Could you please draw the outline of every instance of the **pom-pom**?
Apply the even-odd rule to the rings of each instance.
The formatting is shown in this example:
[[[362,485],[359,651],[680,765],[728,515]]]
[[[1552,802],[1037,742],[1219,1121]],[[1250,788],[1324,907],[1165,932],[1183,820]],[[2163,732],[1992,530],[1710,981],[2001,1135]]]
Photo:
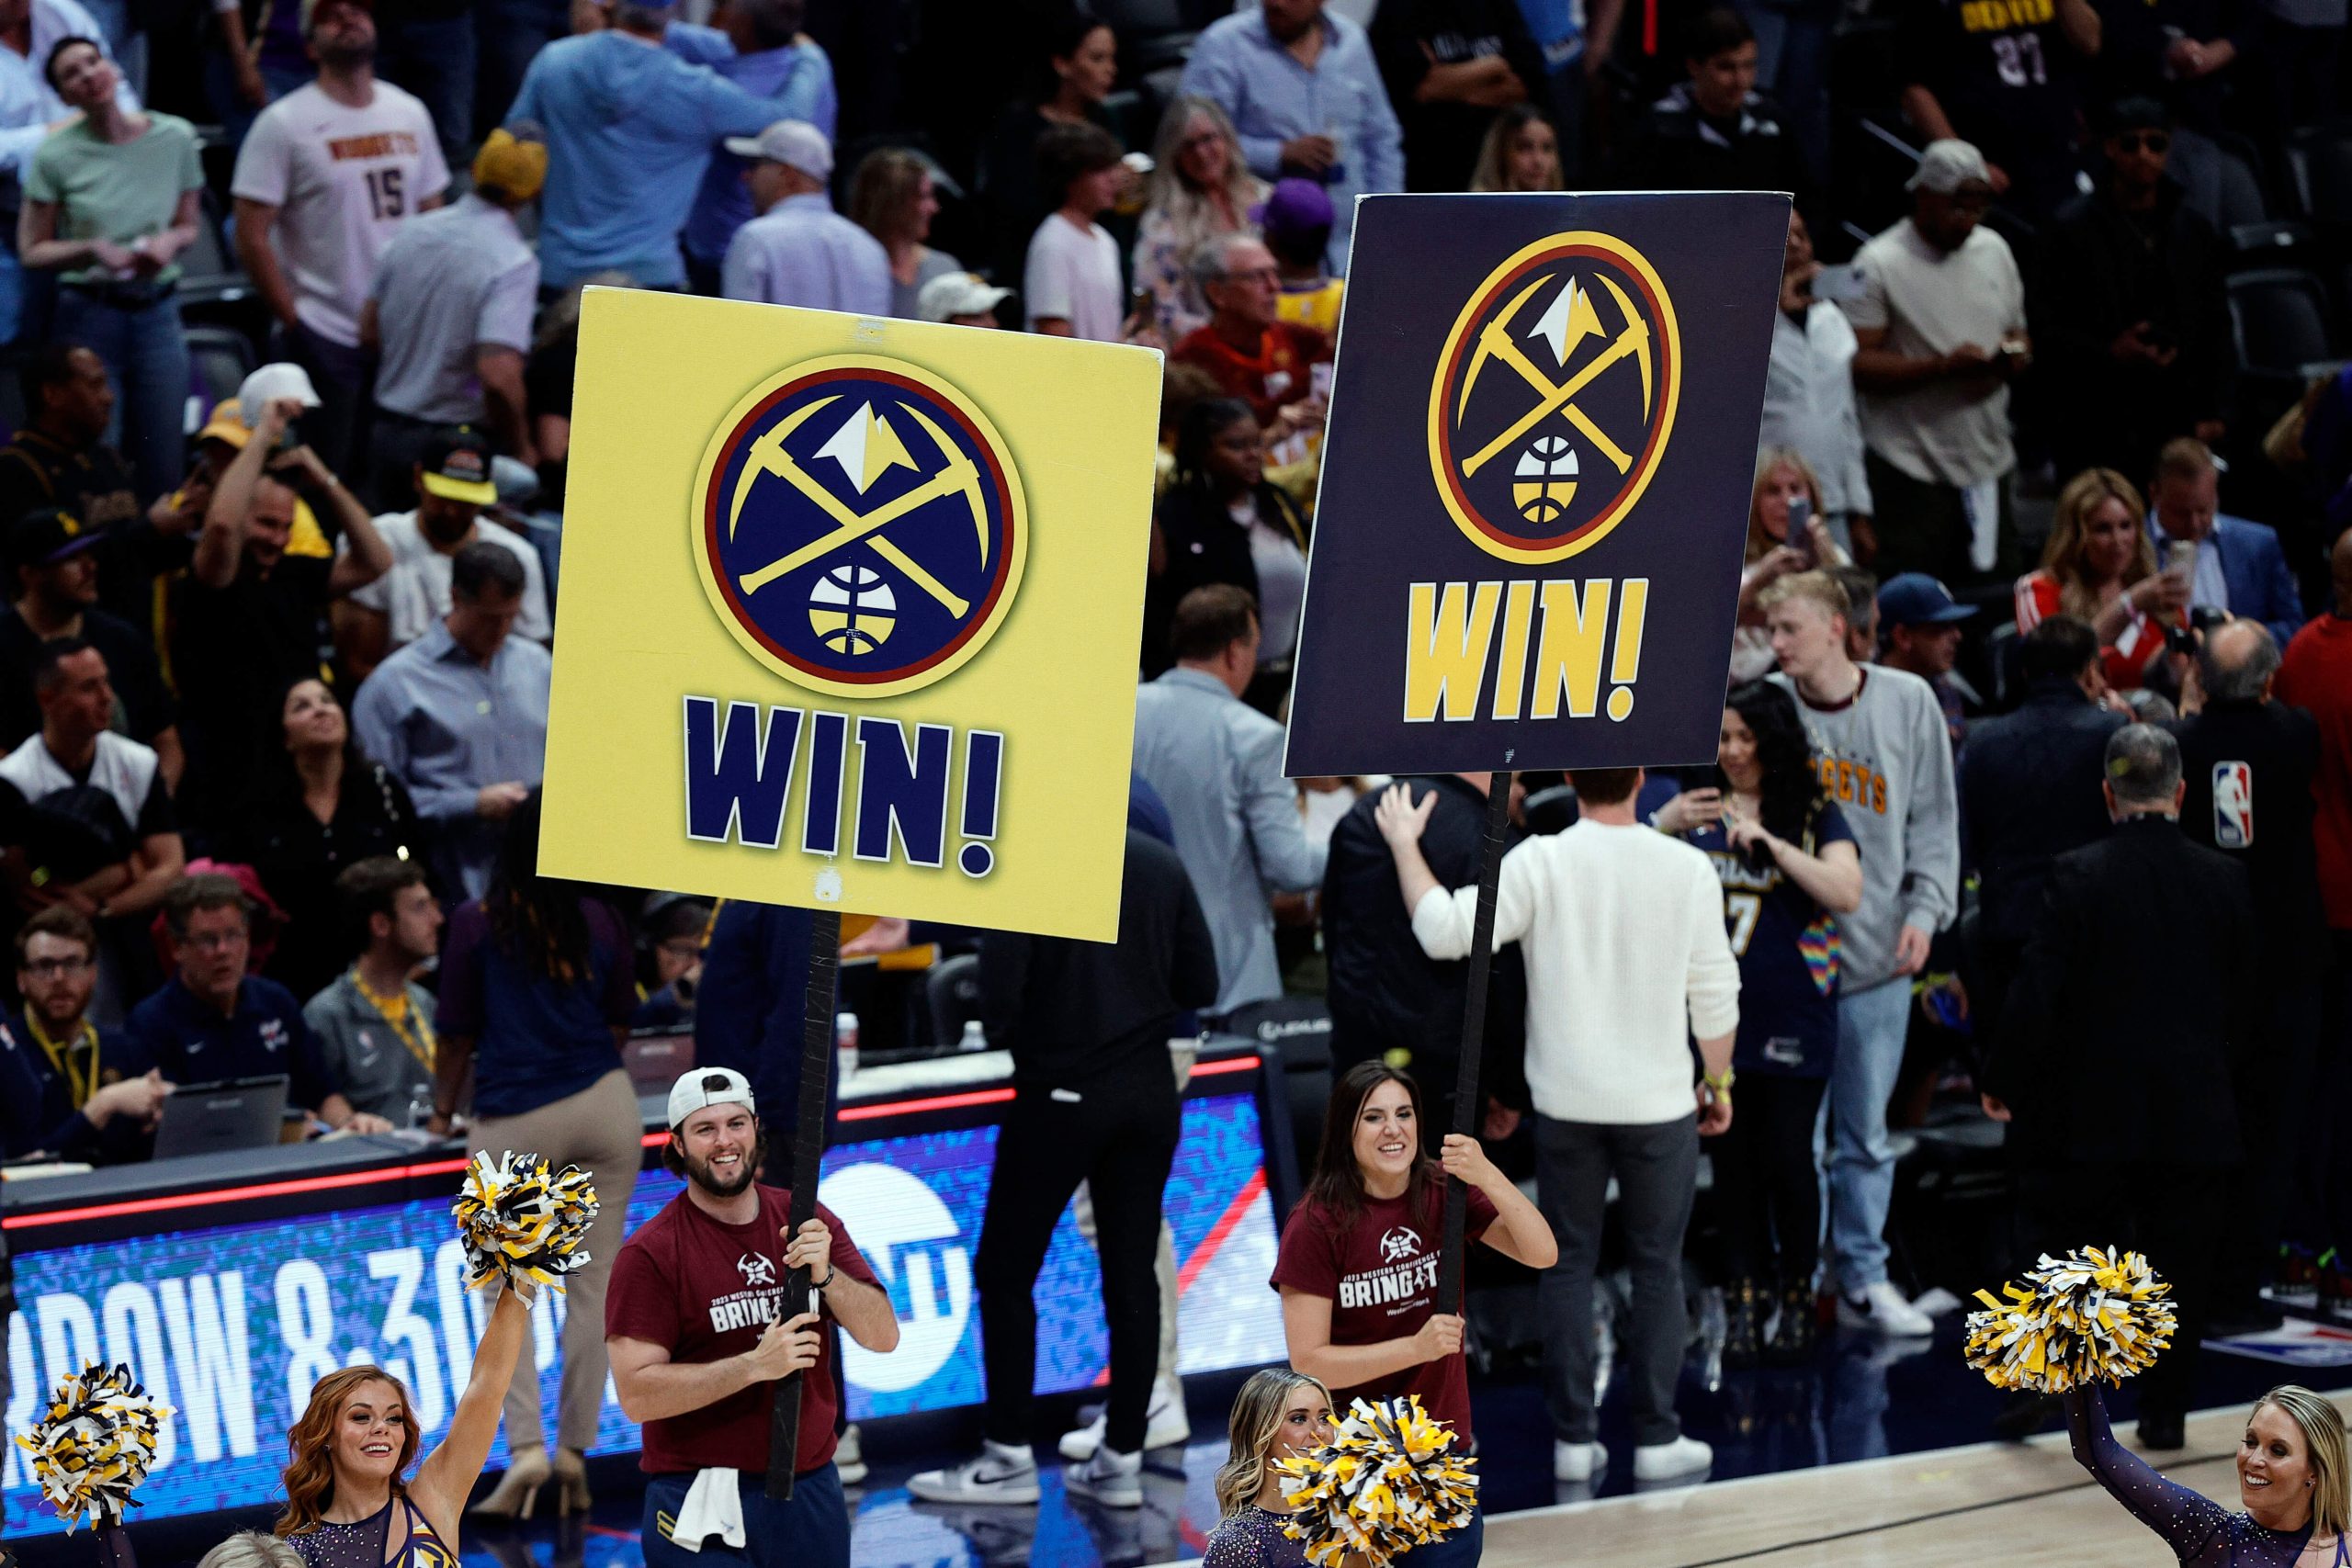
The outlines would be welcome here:
[[[2145,1258],[2135,1252],[2086,1247],[2058,1259],[2043,1254],[2022,1283],[2006,1284],[2001,1300],[1982,1290],[1975,1296],[1988,1309],[1968,1314],[1966,1359],[1997,1388],[2061,1393],[2101,1380],[2114,1383],[2145,1370],[2169,1344],[2178,1324],[2168,1284],[2154,1275]]]
[[[109,1368],[93,1361],[79,1373],[68,1373],[62,1381],[41,1422],[15,1440],[29,1456],[28,1463],[42,1492],[73,1533],[87,1514],[95,1525],[119,1523],[152,1465],[163,1424],[175,1411],[148,1395],[125,1364]]]
[[[485,1151],[477,1152],[452,1210],[466,1251],[469,1290],[503,1280],[517,1288],[532,1283],[561,1290],[566,1275],[585,1266],[590,1256],[580,1248],[600,1209],[589,1173],[569,1165],[555,1172],[535,1154],[508,1152],[496,1161]]]
[[[1455,1436],[1446,1424],[1425,1415],[1416,1395],[1376,1404],[1359,1398],[1338,1424],[1331,1443],[1309,1454],[1274,1462],[1284,1495],[1296,1511],[1283,1526],[1286,1534],[1306,1542],[1306,1560],[1317,1568],[1338,1568],[1345,1558],[1361,1557],[1376,1566],[1410,1549],[1429,1544],[1471,1522],[1478,1492],[1473,1460],[1453,1453]]]

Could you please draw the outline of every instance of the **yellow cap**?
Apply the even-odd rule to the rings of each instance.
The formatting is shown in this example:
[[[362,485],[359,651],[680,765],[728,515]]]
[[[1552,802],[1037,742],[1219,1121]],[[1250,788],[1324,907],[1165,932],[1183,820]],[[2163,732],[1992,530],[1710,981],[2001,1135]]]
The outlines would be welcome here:
[[[215,405],[207,423],[198,433],[198,441],[219,440],[241,451],[250,439],[251,430],[242,420],[240,400],[232,397],[221,400]]]
[[[537,197],[544,185],[548,165],[548,151],[543,141],[518,140],[503,128],[493,130],[477,152],[472,167],[472,178],[476,187],[493,186],[514,203],[524,203]]]

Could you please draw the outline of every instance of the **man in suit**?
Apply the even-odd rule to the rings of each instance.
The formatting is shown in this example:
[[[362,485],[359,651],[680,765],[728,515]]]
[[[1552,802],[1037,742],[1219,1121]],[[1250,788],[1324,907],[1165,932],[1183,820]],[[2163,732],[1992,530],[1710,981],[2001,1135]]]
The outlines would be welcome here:
[[[1984,1111],[2009,1125],[2030,1247],[2051,1251],[2112,1243],[2142,1251],[2171,1284],[2181,1319],[2172,1348],[2140,1379],[2143,1447],[2180,1449],[2218,1252],[2231,1215],[2225,1177],[2248,1153],[2238,1110],[2268,1066],[2256,1057],[2260,1008],[2256,931],[2247,874],[2218,852],[2189,843],[2178,826],[2184,790],[2179,746],[2165,729],[2133,723],[2108,739],[2102,787],[2116,830],[2107,839],[2060,856],[2052,865],[2040,919],[2023,954],[2003,1029],[1979,1077]]]
[[[2192,841],[2218,851],[2246,867],[2260,923],[2264,1028],[2270,1065],[2262,1083],[2267,1093],[2241,1108],[2250,1138],[2277,1156],[2278,1165],[2240,1170],[2230,1204],[2233,1223],[2216,1282],[2217,1332],[2245,1332],[2277,1326],[2280,1315],[2262,1301],[2258,1289],[2276,1257],[2292,1186],[2278,1172],[2300,1168],[2295,1156],[2305,1111],[2316,1091],[2326,931],[2313,832],[2313,780],[2320,763],[2320,732],[2312,715],[2271,698],[2281,654],[2269,631],[2254,620],[2234,620],[2206,632],[2198,654],[2198,692],[2191,713],[2173,728],[2184,761],[2183,833]]]
[[[1190,591],[1177,604],[1170,636],[1177,665],[1138,689],[1133,766],[1169,809],[1176,848],[1206,915],[1216,943],[1220,985],[1214,1010],[1217,1014],[1282,995],[1269,894],[1314,889],[1325,873],[1325,850],[1306,839],[1295,789],[1282,773],[1283,727],[1239,701],[1256,670],[1260,628],[1253,597],[1230,584],[1211,584]]]
[[[2088,624],[2059,615],[2040,622],[2021,639],[2020,668],[2027,696],[2015,711],[1981,721],[1972,731],[1958,767],[1963,843],[1981,881],[1973,965],[1968,976],[1972,1024],[1981,1047],[1996,1037],[2007,993],[2039,910],[2052,865],[2060,855],[2107,837],[2110,824],[2099,784],[2106,741],[2127,719],[2106,705],[2107,686],[2098,637]]]
[[[2305,619],[2298,585],[2274,529],[2265,525],[2217,513],[2217,468],[2210,448],[2193,436],[2168,442],[2159,452],[2151,486],[2150,536],[2162,567],[2175,545],[2194,545],[2196,552],[2191,577],[2191,606],[2222,610],[2233,616],[2263,622],[2280,648],[2290,642]]]

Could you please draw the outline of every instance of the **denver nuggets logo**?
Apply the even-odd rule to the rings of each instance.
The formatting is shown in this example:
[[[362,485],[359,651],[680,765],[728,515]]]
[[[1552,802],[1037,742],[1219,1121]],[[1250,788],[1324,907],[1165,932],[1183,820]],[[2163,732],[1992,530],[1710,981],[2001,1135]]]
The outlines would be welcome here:
[[[1433,479],[1448,513],[1474,544],[1497,558],[1530,565],[1561,560],[1598,544],[1635,503],[1656,471],[1670,434],[1679,396],[1681,355],[1673,304],[1646,259],[1612,236],[1592,231],[1558,233],[1524,248],[1494,270],[1476,289],[1453,325],[1431,387],[1428,437]]]
[[[848,355],[804,363],[775,376],[737,404],[707,448],[697,483],[696,559],[707,594],[732,635],[770,670],[802,686],[838,696],[872,697],[915,690],[944,677],[978,652],[1009,612],[1024,565],[1027,533],[1023,489],[1001,436],[962,392],[932,373],[898,360]]]

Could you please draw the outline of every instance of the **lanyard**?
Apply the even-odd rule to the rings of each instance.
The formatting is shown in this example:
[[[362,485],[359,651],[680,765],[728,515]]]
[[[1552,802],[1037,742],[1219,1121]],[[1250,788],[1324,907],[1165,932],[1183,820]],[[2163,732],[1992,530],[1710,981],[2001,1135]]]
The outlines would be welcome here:
[[[85,1019],[74,1039],[63,1043],[52,1041],[44,1031],[29,1003],[23,1011],[28,1030],[44,1051],[55,1069],[66,1078],[74,1110],[83,1109],[98,1085],[100,1048],[96,1030]],[[75,1073],[74,1062],[85,1049],[87,1054],[87,1076]]]
[[[412,1000],[402,1016],[396,1017],[360,978],[356,964],[350,975],[353,986],[394,1032],[421,1067],[429,1073],[434,1071],[436,1044],[431,1026]]]

